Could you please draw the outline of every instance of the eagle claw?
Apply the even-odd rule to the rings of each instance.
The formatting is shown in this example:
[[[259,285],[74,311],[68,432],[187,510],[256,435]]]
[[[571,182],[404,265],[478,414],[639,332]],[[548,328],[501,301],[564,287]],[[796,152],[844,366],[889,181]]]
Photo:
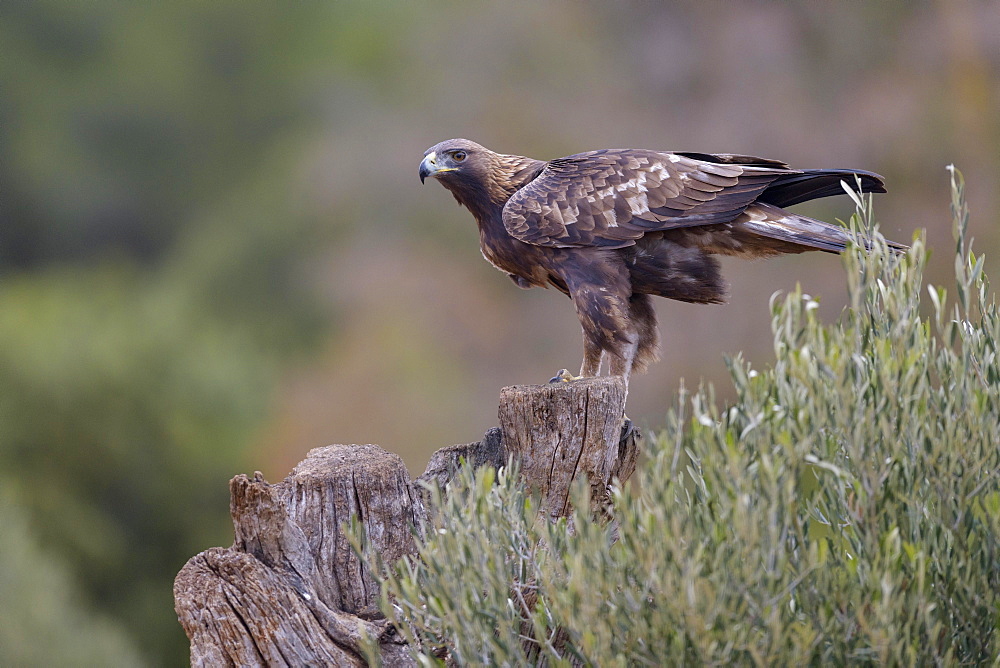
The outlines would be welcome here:
[[[551,384],[556,384],[562,382],[569,382],[582,379],[584,376],[574,376],[569,373],[567,369],[562,369],[557,372],[557,374],[548,381]]]

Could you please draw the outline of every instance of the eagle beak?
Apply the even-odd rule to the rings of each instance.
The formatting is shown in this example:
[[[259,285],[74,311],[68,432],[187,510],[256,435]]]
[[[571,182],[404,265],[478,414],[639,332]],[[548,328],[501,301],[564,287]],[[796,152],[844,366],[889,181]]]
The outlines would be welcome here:
[[[421,183],[425,182],[426,177],[433,175],[437,168],[435,161],[436,157],[436,153],[432,152],[425,156],[420,164],[419,173]]]
[[[455,167],[443,167],[437,164],[437,157],[435,152],[431,152],[425,156],[420,164],[419,175],[422,184],[428,176],[435,176],[440,173],[444,172],[455,171]]]

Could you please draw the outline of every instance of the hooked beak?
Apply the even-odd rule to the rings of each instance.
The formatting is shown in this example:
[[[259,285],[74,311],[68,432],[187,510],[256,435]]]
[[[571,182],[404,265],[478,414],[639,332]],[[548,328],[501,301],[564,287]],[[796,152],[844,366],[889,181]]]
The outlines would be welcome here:
[[[431,152],[424,157],[420,164],[419,175],[422,184],[428,176],[435,176],[441,172],[455,171],[455,167],[442,167],[437,164],[437,157],[435,152]]]

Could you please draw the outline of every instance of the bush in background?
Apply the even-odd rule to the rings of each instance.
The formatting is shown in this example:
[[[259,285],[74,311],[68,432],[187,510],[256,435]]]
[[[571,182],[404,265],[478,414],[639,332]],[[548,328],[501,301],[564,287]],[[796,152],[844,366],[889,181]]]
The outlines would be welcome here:
[[[997,359],[1000,319],[979,258],[970,251],[961,174],[951,172],[956,245],[956,295],[950,302],[944,288],[931,286],[929,317],[921,316],[922,273],[927,255],[919,238],[905,256],[894,258],[879,235],[870,253],[856,246],[844,254],[851,302],[834,325],[819,322],[814,299],[798,290],[772,303],[775,367],[759,372],[737,358],[729,363],[737,402],[720,409],[710,387],[680,396],[632,484],[616,492],[611,527],[577,512],[572,535],[564,522],[545,522],[510,471],[467,471],[436,504],[437,510],[416,559],[395,565],[386,583],[384,609],[426,663],[440,661],[447,651],[459,663],[521,665],[541,660],[602,665],[659,665],[666,659],[691,663],[840,664],[982,663],[996,657],[1000,580],[1000,364]],[[873,233],[870,200],[858,198],[852,226]],[[584,489],[578,489],[575,507],[587,508]]]
[[[114,619],[93,612],[85,603],[67,565],[41,548],[34,537],[28,516],[6,493],[0,492],[0,523],[3,527],[3,538],[0,542],[0,621],[0,666],[94,666],[140,668],[146,664],[137,644]]]

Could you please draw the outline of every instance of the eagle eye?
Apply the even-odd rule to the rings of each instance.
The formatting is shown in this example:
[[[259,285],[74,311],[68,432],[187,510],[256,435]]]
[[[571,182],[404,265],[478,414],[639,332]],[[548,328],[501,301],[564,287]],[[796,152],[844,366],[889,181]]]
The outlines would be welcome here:
[[[462,150],[457,150],[452,155],[453,159],[457,162],[461,162],[465,160],[467,156],[466,152]]]

